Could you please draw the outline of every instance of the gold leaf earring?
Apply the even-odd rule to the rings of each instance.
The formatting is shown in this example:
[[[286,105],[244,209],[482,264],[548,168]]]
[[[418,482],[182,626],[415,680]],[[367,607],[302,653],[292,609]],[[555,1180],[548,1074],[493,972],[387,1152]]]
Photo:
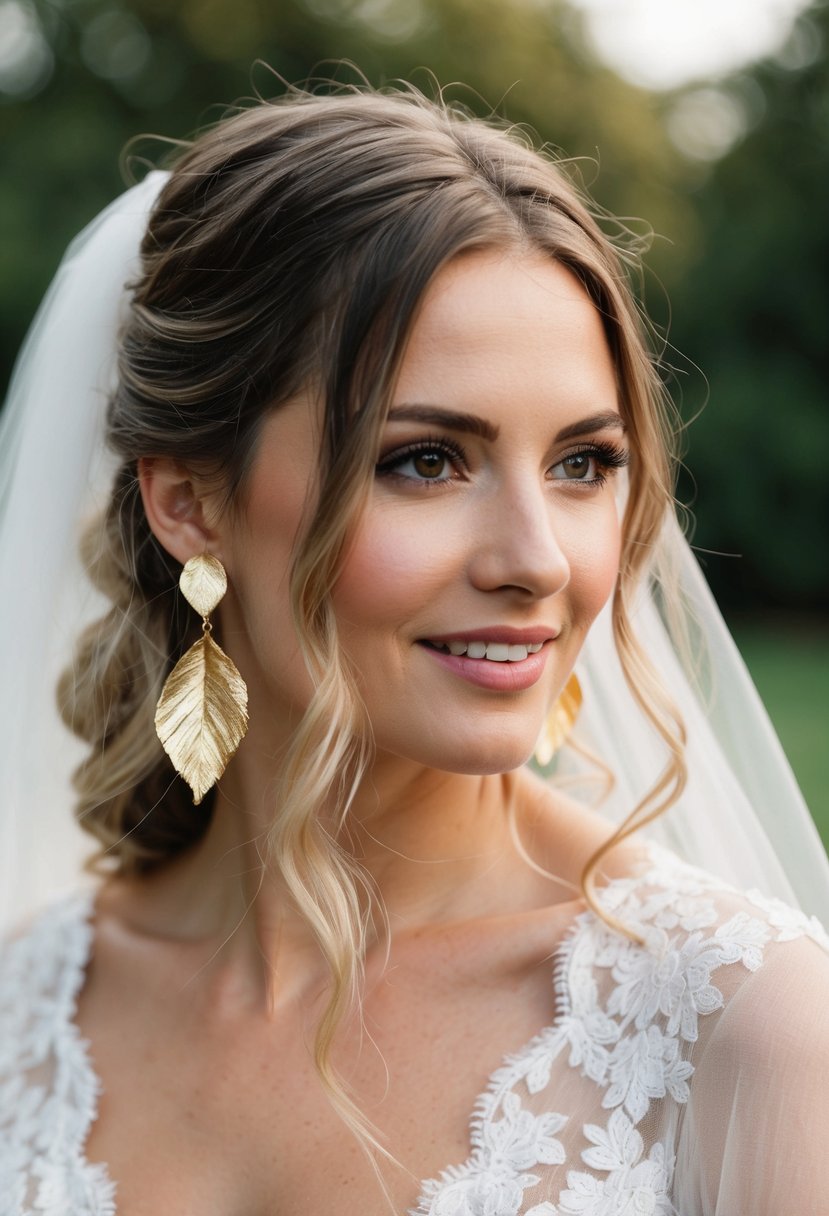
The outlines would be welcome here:
[[[582,688],[574,672],[568,680],[558,698],[554,703],[548,714],[534,752],[535,763],[542,769],[548,766],[571,732],[573,728],[583,701]]]
[[[155,723],[157,734],[176,770],[191,787],[196,805],[221,776],[248,728],[247,687],[235,664],[212,639],[212,626],[208,618],[227,590],[227,577],[222,562],[206,552],[189,559],[182,569],[179,586],[186,600],[203,618],[203,635],[180,659],[167,678],[156,708]]]

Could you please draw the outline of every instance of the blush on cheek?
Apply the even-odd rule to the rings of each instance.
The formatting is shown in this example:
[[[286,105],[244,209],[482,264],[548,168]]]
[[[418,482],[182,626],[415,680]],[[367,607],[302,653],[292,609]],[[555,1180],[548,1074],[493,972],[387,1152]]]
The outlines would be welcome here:
[[[586,630],[604,606],[614,589],[618,577],[621,548],[621,536],[616,514],[614,510],[608,512],[598,526],[578,532],[570,540],[567,551],[570,568],[569,592],[572,597],[572,612],[574,621],[584,625]]]
[[[370,626],[372,622],[391,628],[402,627],[433,601],[439,590],[446,585],[447,575],[455,565],[462,566],[446,537],[434,528],[424,528],[419,520],[403,520],[390,511],[383,512],[381,521],[366,518],[348,551],[348,556],[333,593],[333,599],[337,615],[346,627],[357,622]]]
[[[593,619],[601,611],[614,589],[618,578],[621,547],[619,541],[618,533],[614,533],[605,548],[597,551],[595,555],[594,578],[585,584],[592,601],[589,610]]]

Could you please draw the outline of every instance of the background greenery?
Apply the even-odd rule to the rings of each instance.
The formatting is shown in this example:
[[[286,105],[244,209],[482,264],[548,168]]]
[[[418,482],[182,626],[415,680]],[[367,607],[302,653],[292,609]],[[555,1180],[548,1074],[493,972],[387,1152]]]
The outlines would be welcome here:
[[[829,798],[826,793],[829,768],[827,761],[827,691],[829,687],[829,646],[822,631],[811,634],[808,627],[772,629],[761,619],[736,622],[734,626],[736,639],[778,733],[824,842],[829,850]]]
[[[430,89],[429,74],[473,109],[507,115],[582,162],[582,175],[601,205],[622,216],[645,216],[656,232],[643,289],[647,305],[666,337],[666,375],[689,426],[681,497],[693,511],[707,575],[732,623],[820,823],[829,834],[829,657],[827,527],[829,520],[829,413],[826,396],[829,379],[829,66],[829,6],[821,2],[801,17],[780,55],[724,80],[659,95],[626,83],[591,57],[579,14],[562,0],[182,0],[0,0],[0,232],[0,358],[6,370],[67,240],[120,189],[123,178],[119,158],[128,140],[142,132],[179,138],[220,115],[222,105],[256,91],[273,96],[282,84],[316,75],[355,79],[338,61],[353,60],[373,84],[404,76]],[[157,159],[164,149],[145,139],[132,152]],[[647,224],[628,221],[640,234]]]

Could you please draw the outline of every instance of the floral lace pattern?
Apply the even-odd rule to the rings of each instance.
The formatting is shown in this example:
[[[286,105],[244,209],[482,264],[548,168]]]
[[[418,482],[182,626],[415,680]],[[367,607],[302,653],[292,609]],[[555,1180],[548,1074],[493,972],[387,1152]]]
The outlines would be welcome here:
[[[83,1156],[83,1148],[96,1115],[100,1085],[90,1065],[87,1048],[74,1022],[77,1000],[92,945],[92,894],[80,894],[46,909],[27,933],[3,946],[0,997],[0,1216],[69,1216],[115,1216],[114,1187],[104,1166],[90,1164]]]
[[[670,1100],[678,1109],[688,1103],[694,1066],[688,1056],[699,1035],[700,1020],[725,1007],[723,993],[712,978],[720,967],[738,964],[750,973],[759,969],[767,943],[809,936],[829,952],[829,940],[818,920],[753,891],[745,895],[655,845],[648,846],[649,863],[640,876],[613,881],[599,894],[604,907],[640,933],[643,946],[609,928],[590,911],[579,915],[557,953],[554,984],[560,1010],[556,1022],[500,1067],[477,1104],[471,1127],[472,1153],[466,1162],[425,1183],[414,1216],[628,1216],[669,1216],[676,1211],[670,1197],[675,1161],[670,1144],[655,1141],[647,1154],[639,1127],[655,1101]],[[537,1167],[545,1163],[571,1165],[564,1143],[556,1140],[556,1158],[538,1154],[530,1161],[525,1149],[543,1142],[543,1128],[563,1129],[570,1119],[566,1113],[533,1113],[524,1105],[550,1086],[555,1060],[565,1051],[568,1066],[603,1089],[601,1107],[612,1111],[605,1126],[585,1122],[580,1135],[589,1146],[577,1154],[590,1171],[566,1168],[566,1186],[551,1198],[522,1209],[524,1191],[538,1183]],[[714,896],[718,893],[752,905],[763,914],[757,917],[742,908],[723,921]],[[490,1127],[499,1127],[500,1154],[496,1157],[488,1148]],[[520,1141],[522,1152],[511,1152]]]
[[[760,968],[768,944],[808,936],[829,952],[829,939],[818,921],[755,891],[741,893],[652,844],[640,874],[613,881],[599,894],[604,907],[638,932],[643,945],[614,932],[589,910],[578,915],[556,952],[553,973],[557,1019],[497,1069],[473,1109],[468,1160],[423,1183],[415,1216],[671,1216],[674,1136],[643,1135],[644,1120],[656,1110],[669,1113],[666,1126],[674,1129],[689,1096],[694,1067],[691,1057],[704,1021],[726,1004],[717,971],[726,966],[747,974]],[[0,1216],[116,1216],[115,1187],[104,1166],[87,1163],[83,1149],[96,1114],[100,1085],[73,1017],[92,945],[92,893],[82,893],[48,907],[25,934],[0,949]],[[579,1122],[556,1098],[563,1079],[597,1088],[590,1113],[609,1112],[606,1122]]]
[[[663,1145],[654,1144],[647,1159],[642,1160],[644,1144],[641,1135],[622,1111],[617,1110],[610,1118],[606,1129],[590,1124],[584,1126],[585,1137],[595,1146],[582,1152],[582,1160],[598,1172],[607,1174],[606,1179],[579,1171],[569,1171],[567,1177],[568,1189],[561,1193],[558,1206],[546,1205],[549,1216],[583,1216],[615,1216],[629,1213],[633,1216],[668,1216],[673,1210],[668,1194],[672,1163],[666,1162]]]

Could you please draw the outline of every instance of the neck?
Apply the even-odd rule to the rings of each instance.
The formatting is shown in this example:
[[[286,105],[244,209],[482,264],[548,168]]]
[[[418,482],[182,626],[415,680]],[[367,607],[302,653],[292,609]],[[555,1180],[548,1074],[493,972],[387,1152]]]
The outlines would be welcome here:
[[[512,845],[509,807],[519,778],[510,775],[476,776],[438,772],[393,757],[378,755],[359,787],[339,842],[363,868],[387,915],[391,937],[429,926],[517,910],[526,894],[526,877],[532,874]],[[287,967],[301,976],[314,979],[326,971],[315,938],[264,855],[266,832],[280,809],[273,799],[274,773],[248,763],[230,766],[223,778],[210,825],[197,846],[143,883],[141,926],[159,936],[222,944],[246,957],[262,973],[278,969],[284,978]]]
[[[510,778],[502,776],[469,776],[429,770],[393,757],[377,757],[357,789],[344,830],[336,833],[338,844],[362,867],[383,903],[393,928],[474,914],[470,891],[504,857],[509,833],[508,810]],[[249,904],[256,903],[259,916],[284,923],[292,918],[290,901],[264,855],[268,829],[280,810],[275,798],[271,806],[260,785],[254,794],[242,780],[222,782],[210,828],[189,862],[207,884],[202,891],[221,886],[229,893],[234,890]]]

